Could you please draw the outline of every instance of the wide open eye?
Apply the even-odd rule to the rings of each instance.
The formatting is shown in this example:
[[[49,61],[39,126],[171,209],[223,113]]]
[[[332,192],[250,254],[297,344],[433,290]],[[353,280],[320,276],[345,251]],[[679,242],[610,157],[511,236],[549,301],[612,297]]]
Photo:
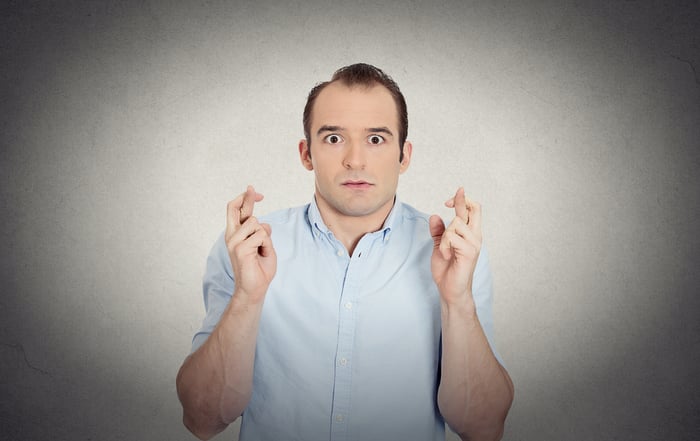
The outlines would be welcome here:
[[[382,136],[374,134],[375,135],[370,135],[368,138],[368,142],[373,145],[377,145],[381,144],[385,142],[385,140]]]
[[[340,136],[336,134],[328,134],[324,139],[325,142],[331,144],[337,144],[343,142],[343,138]]]

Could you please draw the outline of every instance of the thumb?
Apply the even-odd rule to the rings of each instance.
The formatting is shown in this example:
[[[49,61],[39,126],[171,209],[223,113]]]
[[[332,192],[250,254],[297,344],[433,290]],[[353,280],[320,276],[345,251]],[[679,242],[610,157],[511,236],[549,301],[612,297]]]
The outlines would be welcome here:
[[[435,248],[438,248],[440,244],[442,235],[445,230],[445,226],[444,223],[440,217],[436,215],[431,215],[429,221],[430,233],[433,239]]]

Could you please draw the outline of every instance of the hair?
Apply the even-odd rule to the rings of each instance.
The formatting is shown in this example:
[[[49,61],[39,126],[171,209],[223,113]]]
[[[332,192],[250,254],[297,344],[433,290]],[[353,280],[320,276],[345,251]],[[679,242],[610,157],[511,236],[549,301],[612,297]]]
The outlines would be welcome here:
[[[363,63],[357,63],[338,69],[333,75],[330,81],[323,82],[318,84],[312,88],[308,96],[303,115],[303,127],[309,150],[311,145],[310,129],[313,107],[316,99],[322,90],[332,83],[339,82],[349,87],[359,85],[367,87],[378,85],[384,86],[391,94],[395,102],[397,110],[399,126],[399,133],[400,161],[403,161],[404,154],[403,149],[408,133],[408,118],[406,101],[397,84],[392,78],[380,69],[374,66]]]

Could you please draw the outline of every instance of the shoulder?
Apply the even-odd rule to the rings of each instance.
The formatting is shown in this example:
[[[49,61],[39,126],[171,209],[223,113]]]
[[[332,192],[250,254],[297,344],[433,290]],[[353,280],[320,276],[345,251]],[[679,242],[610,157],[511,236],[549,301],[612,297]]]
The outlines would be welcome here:
[[[283,253],[287,252],[292,253],[296,248],[309,246],[309,242],[313,240],[313,234],[311,224],[309,218],[309,211],[310,203],[306,205],[283,209],[274,211],[259,217],[260,222],[270,225],[272,239],[279,258],[283,258]]]
[[[394,227],[400,230],[403,230],[407,232],[421,232],[425,230],[429,230],[429,221],[430,215],[425,213],[406,203],[400,202],[400,206],[397,207],[397,217],[394,221]]]
[[[428,224],[430,215],[427,214],[406,203],[401,202],[401,214],[403,219],[407,221],[412,222]]]
[[[423,212],[406,203],[400,202],[401,206],[399,211],[400,215],[400,224],[405,232],[409,234],[419,233],[427,241],[433,242],[433,240],[429,233],[429,221],[431,215]],[[477,264],[477,271],[490,274],[489,265],[488,251],[485,244],[482,244],[480,255]],[[427,235],[421,234],[424,230],[428,231]],[[444,218],[443,222],[447,225]]]
[[[292,228],[298,226],[307,221],[307,215],[309,204],[301,206],[288,208],[278,210],[258,216],[258,222],[269,224],[274,231],[284,230],[285,227]],[[225,231],[221,231],[210,252],[210,260],[212,258],[224,261],[228,261],[228,253],[225,240]]]

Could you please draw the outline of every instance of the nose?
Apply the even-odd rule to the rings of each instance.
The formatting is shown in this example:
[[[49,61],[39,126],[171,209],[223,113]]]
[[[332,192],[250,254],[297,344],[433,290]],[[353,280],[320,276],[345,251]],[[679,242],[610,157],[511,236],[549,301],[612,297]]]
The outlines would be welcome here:
[[[345,155],[343,159],[343,165],[348,169],[364,169],[366,165],[366,152],[364,148],[360,143],[354,142],[346,142],[346,148]]]

